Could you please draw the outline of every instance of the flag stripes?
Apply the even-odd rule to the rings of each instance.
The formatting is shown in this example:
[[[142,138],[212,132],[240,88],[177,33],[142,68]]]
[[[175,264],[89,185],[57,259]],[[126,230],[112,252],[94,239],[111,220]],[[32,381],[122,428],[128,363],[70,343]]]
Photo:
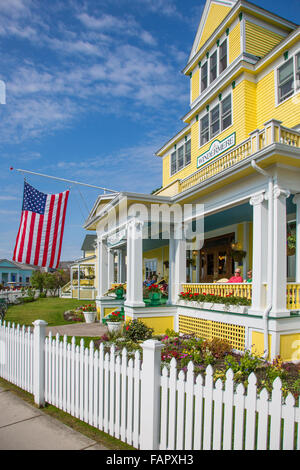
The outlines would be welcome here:
[[[13,256],[13,260],[22,263],[30,264],[45,267],[57,268],[60,260],[61,251],[66,211],[69,193],[69,190],[62,193],[46,195],[37,191],[25,182],[24,189],[24,196],[23,209],[20,224]],[[24,211],[24,207],[33,209]]]

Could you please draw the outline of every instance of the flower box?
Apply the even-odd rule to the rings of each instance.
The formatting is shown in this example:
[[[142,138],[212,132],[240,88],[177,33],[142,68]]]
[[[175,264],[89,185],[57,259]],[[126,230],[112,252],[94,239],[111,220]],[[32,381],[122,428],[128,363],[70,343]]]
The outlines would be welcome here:
[[[210,310],[214,310],[234,313],[247,314],[248,310],[249,307],[244,305],[234,305],[217,303],[207,302],[200,302],[194,301],[180,300],[179,305],[190,307],[198,309]]]

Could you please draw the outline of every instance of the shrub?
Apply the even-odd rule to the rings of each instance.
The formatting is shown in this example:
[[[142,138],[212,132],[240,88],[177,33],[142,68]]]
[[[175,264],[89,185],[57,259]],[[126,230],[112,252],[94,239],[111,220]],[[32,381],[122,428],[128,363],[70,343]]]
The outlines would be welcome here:
[[[203,350],[207,350],[208,351],[217,359],[221,359],[223,358],[232,351],[232,347],[228,341],[218,338],[214,338],[211,340],[207,340],[203,341],[202,346],[201,346]]]
[[[134,341],[143,341],[151,338],[153,334],[154,330],[154,329],[147,326],[146,324],[139,320],[133,320],[124,325],[124,334],[125,338]]]
[[[22,300],[25,304],[26,303],[32,302],[36,299],[32,296],[28,296],[30,297],[23,297]]]

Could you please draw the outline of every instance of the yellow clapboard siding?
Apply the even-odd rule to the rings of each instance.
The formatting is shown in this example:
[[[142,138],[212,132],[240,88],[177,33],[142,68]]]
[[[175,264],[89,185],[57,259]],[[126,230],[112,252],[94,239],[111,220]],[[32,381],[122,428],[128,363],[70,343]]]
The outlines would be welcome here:
[[[262,128],[265,122],[272,118],[282,121],[282,125],[291,129],[299,123],[299,101],[293,97],[286,100],[277,106],[275,100],[275,71],[273,70],[257,82],[257,126],[252,129]]]
[[[200,39],[197,49],[197,53],[203,45],[209,38],[215,30],[227,15],[231,8],[223,5],[211,3],[206,20]]]
[[[200,92],[199,83],[199,68],[197,68],[193,74],[191,80],[191,98],[193,102],[197,97],[198,97]]]
[[[282,36],[274,32],[253,23],[246,21],[245,27],[246,41],[246,52],[253,54],[260,57],[263,57],[277,45],[283,38]]]
[[[240,55],[241,51],[241,42],[240,37],[241,33],[240,28],[240,23],[236,23],[238,24],[230,31],[229,38],[229,64],[230,64]]]

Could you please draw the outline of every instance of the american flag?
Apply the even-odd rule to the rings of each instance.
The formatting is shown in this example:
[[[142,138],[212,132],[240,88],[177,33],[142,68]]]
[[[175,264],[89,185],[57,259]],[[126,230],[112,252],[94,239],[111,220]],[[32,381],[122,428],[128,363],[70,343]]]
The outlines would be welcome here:
[[[60,260],[65,219],[69,191],[56,194],[45,194],[35,189],[25,181],[24,186],[23,204],[20,225],[17,237],[13,256],[13,260],[17,262],[39,266],[57,268]]]

